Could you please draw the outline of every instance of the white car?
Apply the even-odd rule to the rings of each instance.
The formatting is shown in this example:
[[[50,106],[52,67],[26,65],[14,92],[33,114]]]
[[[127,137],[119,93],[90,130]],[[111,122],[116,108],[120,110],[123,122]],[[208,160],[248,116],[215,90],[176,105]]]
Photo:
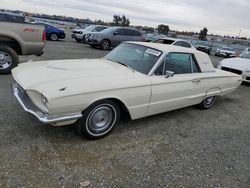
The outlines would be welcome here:
[[[214,68],[207,54],[191,49],[156,43],[136,42],[125,42],[120,45],[103,58],[99,59],[59,60],[52,61],[30,62],[24,63],[12,70],[14,81],[12,88],[14,95],[25,111],[29,112],[39,119],[41,122],[57,126],[71,124],[75,123],[75,127],[82,136],[93,139],[100,138],[110,133],[118,122],[120,117],[127,113],[132,120],[156,114],[198,104],[203,109],[208,109],[213,105],[217,97],[234,91],[242,82],[242,76]]]
[[[85,37],[87,33],[94,32],[99,32],[107,28],[108,28],[108,26],[98,25],[91,25],[83,29],[74,29],[71,35],[71,37],[77,41],[78,42],[85,42]]]
[[[246,58],[250,59],[250,48],[246,48],[245,51],[244,49],[240,55],[240,57],[245,58]]]
[[[229,47],[224,47],[217,49],[217,50],[215,54],[215,56],[226,57],[232,57],[230,58],[235,57],[236,57],[236,53],[235,50]]]
[[[154,43],[159,43],[171,45],[183,47],[188,48],[196,49],[192,44],[185,40],[176,38],[175,38],[166,37],[162,38],[152,41]]]
[[[242,75],[243,81],[246,82],[250,83],[250,59],[246,58],[233,58],[229,59],[225,59],[221,61],[218,67],[219,68],[226,71],[232,72],[237,74]]]

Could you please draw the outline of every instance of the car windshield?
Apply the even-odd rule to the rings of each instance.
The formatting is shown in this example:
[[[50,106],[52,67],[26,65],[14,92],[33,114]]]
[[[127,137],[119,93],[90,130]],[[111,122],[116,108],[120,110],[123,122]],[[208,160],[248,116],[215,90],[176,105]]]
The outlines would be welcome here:
[[[93,25],[91,25],[87,27],[82,30],[88,31],[90,31],[96,26]]]
[[[222,50],[233,51],[233,49],[231,48],[226,47],[222,48]]]
[[[99,26],[95,28],[91,31],[94,32],[99,32],[107,28],[108,27],[106,27]]]
[[[158,43],[167,44],[171,44],[175,42],[174,40],[168,39],[157,39],[159,40],[155,40],[154,43]]]
[[[116,63],[118,63],[124,65],[137,71],[144,74],[148,74],[155,64],[158,61],[162,54],[162,52],[158,50],[145,46],[136,44],[128,43],[123,43],[120,45],[103,58],[105,59]]]

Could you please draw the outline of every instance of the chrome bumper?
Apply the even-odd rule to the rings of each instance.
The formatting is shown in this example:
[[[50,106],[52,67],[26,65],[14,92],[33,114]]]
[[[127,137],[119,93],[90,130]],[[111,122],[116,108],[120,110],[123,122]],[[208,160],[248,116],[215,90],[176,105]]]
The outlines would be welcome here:
[[[25,111],[33,115],[41,122],[45,124],[52,124],[60,122],[70,121],[72,120],[76,120],[82,117],[82,114],[70,114],[62,116],[50,116],[44,112],[42,111],[36,106],[34,104],[26,93],[17,83],[13,83],[12,86],[12,92],[15,97],[24,110]]]

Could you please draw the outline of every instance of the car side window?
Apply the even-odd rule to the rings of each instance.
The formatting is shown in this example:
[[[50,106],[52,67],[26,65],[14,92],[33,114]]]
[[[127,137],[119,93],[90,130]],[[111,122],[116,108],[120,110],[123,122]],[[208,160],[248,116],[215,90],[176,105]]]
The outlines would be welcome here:
[[[125,29],[118,29],[118,31],[117,29],[115,33],[117,33],[117,35],[124,36],[125,34]]]
[[[127,29],[125,31],[126,36],[141,36],[141,33],[135,30]]]
[[[183,47],[183,45],[182,41],[179,41],[173,44],[176,46],[180,46]]]
[[[4,14],[0,14],[0,21],[7,21],[7,20]]]
[[[188,43],[183,41],[182,43],[183,47],[190,48],[191,48],[191,45]]]
[[[166,58],[164,65],[163,73],[164,73],[165,75],[166,71],[171,71],[175,73],[176,74],[185,74],[196,73],[200,72],[200,70],[197,64],[196,60],[192,54],[184,53],[169,53]]]

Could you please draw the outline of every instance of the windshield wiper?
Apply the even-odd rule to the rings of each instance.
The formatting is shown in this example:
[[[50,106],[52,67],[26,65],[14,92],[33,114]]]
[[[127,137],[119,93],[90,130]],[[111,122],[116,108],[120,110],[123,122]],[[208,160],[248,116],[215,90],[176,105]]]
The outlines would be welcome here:
[[[133,69],[133,68],[126,64],[118,61],[115,63],[118,63],[130,69],[134,72],[136,71]]]
[[[135,72],[135,69],[134,69],[128,65],[119,61],[115,61],[108,59],[106,59],[115,63],[117,63],[124,66],[128,68],[134,72]]]

